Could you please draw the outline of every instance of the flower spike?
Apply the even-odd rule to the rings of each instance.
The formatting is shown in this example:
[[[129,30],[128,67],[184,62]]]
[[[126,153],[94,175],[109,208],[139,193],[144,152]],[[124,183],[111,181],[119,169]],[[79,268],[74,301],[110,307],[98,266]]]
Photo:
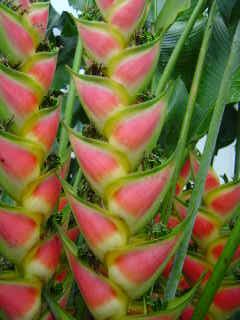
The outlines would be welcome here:
[[[148,8],[148,0],[125,0],[121,1],[116,1],[114,5],[110,9],[108,13],[106,18],[110,24],[116,27],[124,36],[128,40],[134,31],[140,26],[141,26],[147,14]]]
[[[127,89],[129,93],[133,98],[147,87],[151,79],[158,62],[158,60],[160,53],[160,45],[162,39],[158,38],[153,41],[143,45],[129,48],[124,50],[110,60],[108,67],[108,73],[111,79],[115,80],[121,84]]]
[[[207,206],[209,208],[216,214],[218,218],[219,218],[224,222],[229,221],[232,217],[235,210],[239,205],[240,199],[240,183],[234,184],[236,183],[230,183],[223,185],[218,188],[216,188],[207,194],[204,199]]]
[[[95,318],[100,320],[103,319],[107,319],[116,316],[120,317],[126,314],[127,310],[127,299],[124,293],[114,284],[108,279],[102,276],[97,274],[92,270],[88,267],[83,264],[77,257],[77,248],[65,235],[61,227],[58,227],[59,232],[64,245],[65,250],[68,257],[69,263],[79,288],[84,299],[89,309]]]
[[[78,75],[72,72],[71,73],[73,77],[78,94],[83,107],[89,118],[94,124],[101,134],[103,133],[104,126],[110,115],[120,110],[125,106],[129,105],[130,101],[130,97],[124,87],[114,81],[107,78],[93,76],[83,75]]]
[[[0,204],[0,251],[2,255],[11,261],[15,263],[19,263],[26,254],[36,243],[40,238],[40,224],[42,220],[41,216],[35,212],[33,213],[27,212],[26,209],[22,208],[6,206],[5,204]]]
[[[125,47],[125,43],[124,39],[118,31],[110,25],[103,22],[94,22],[81,19],[75,19],[79,34],[82,39],[84,47],[91,59],[97,62],[102,64],[107,65],[109,61],[112,57],[118,53]]]
[[[28,120],[20,131],[20,135],[27,139],[37,143],[41,145],[47,155],[52,147],[56,136],[60,120],[60,107],[54,107],[52,108],[47,108],[43,109],[38,112],[34,113],[34,115]]]
[[[43,159],[43,151],[41,147],[36,144],[22,138],[0,131],[0,184],[6,192],[10,194],[14,200],[20,201],[22,197],[25,187],[31,182],[38,177],[40,173],[40,169]]]
[[[96,3],[103,16],[106,17],[109,10],[113,5],[116,1],[117,0],[96,0]]]
[[[223,237],[217,239],[210,244],[207,251],[206,257],[209,262],[214,265],[217,263],[223,251],[228,239],[227,237]],[[240,245],[239,245],[232,260],[232,262],[234,262],[240,259]]]
[[[0,117],[4,120],[8,120],[13,117],[14,126],[13,128],[16,132],[32,114],[37,111],[42,100],[44,92],[41,86],[31,77],[21,72],[13,70],[4,66],[0,64]]]
[[[95,190],[102,195],[105,187],[115,179],[120,177],[125,176],[130,169],[130,165],[128,161],[125,156],[116,150],[107,143],[92,139],[81,136],[83,135],[78,134],[69,128],[68,130],[69,134],[69,138],[77,158],[80,166],[87,179],[91,184],[94,190]]]
[[[86,202],[75,195],[73,191],[67,183],[62,182],[67,198],[77,223],[81,231],[89,246],[94,253],[99,259],[103,260],[106,253],[110,251],[120,247],[126,245],[128,236],[128,230],[124,223],[119,219],[113,217],[105,210]]]
[[[49,2],[35,2],[37,3],[32,3],[30,7],[29,6],[28,18],[33,28],[37,31],[38,37],[38,41],[40,42],[44,39],[46,34],[48,21],[49,11]]]
[[[9,61],[13,65],[17,64],[21,62],[33,54],[38,44],[38,38],[37,33],[27,20],[25,16],[19,15],[5,6],[0,3],[0,50]]]
[[[221,286],[216,295],[210,308],[210,312],[214,315],[214,319],[219,319],[223,320],[228,319],[238,310],[240,309],[240,303],[239,299],[240,293],[240,282],[235,280],[234,283],[225,283]]]
[[[132,233],[135,233],[150,221],[158,211],[160,203],[164,197],[168,189],[173,169],[173,160],[171,159],[162,165],[150,170],[143,172],[132,174],[126,177],[117,180],[109,186],[107,188],[105,192],[105,196],[107,200],[109,209],[114,215],[119,216],[128,224]]]
[[[15,0],[14,3],[16,6],[20,6],[22,8],[20,9],[27,10],[29,8],[31,3],[30,4],[30,0]]]
[[[208,211],[202,208],[198,211],[193,230],[193,237],[201,248],[206,249],[210,243],[218,237],[220,232],[221,226],[221,222],[215,215]],[[187,205],[179,199],[178,198],[175,202],[175,206],[177,211],[179,215],[182,219],[185,219],[187,215]]]
[[[209,192],[214,189],[220,186],[220,181],[212,167],[210,168],[206,179],[204,192]],[[194,175],[196,178],[199,168],[199,161],[193,152],[191,155],[190,153],[191,164],[193,173],[193,177]]]
[[[54,76],[56,67],[57,59],[57,53],[55,52],[40,52],[42,53],[37,53],[32,56],[26,60],[24,64],[21,67],[21,71],[29,75],[30,75],[42,86],[45,93],[46,94],[49,90],[51,86]]]
[[[184,260],[183,273],[188,282],[193,285],[197,283],[204,272],[206,272],[202,285],[204,285],[207,281],[211,275],[213,267],[210,263],[206,262],[206,259],[205,259],[199,255],[188,254]]]
[[[35,280],[17,280],[0,280],[0,310],[6,315],[7,319],[18,320],[30,320],[38,317],[40,312],[41,302],[41,283]]]
[[[22,201],[25,208],[29,210],[35,210],[40,213],[47,219],[53,210],[56,206],[60,195],[61,189],[61,185],[59,180],[56,174],[55,169],[42,176],[28,185],[24,192]]]
[[[128,293],[131,298],[136,298],[141,296],[151,287],[162,272],[175,252],[181,240],[183,228],[183,223],[168,235],[158,240],[150,241],[146,241],[139,244],[135,244],[110,252],[106,257],[106,263],[108,267],[109,277]]]
[[[23,260],[23,268],[26,276],[31,277],[38,278],[44,281],[48,281],[52,276],[55,272],[60,259],[61,247],[61,243],[58,237],[58,235],[54,235],[53,237],[40,243],[33,248]]]
[[[161,96],[147,102],[133,106],[131,106],[123,110],[112,116],[106,124],[105,129],[105,134],[108,138],[110,144],[114,146],[126,155],[131,163],[133,170],[137,167],[146,153],[150,153],[155,146],[159,137],[163,124],[165,116],[165,112],[168,100],[167,96]]]

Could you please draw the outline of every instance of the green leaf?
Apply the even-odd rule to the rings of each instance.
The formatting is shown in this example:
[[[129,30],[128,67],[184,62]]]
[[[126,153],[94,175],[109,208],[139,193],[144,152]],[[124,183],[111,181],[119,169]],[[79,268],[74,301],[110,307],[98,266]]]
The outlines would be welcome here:
[[[191,5],[191,0],[180,0],[182,1],[176,0],[166,0],[157,18],[156,25],[156,29],[158,33],[161,33],[166,31],[173,23],[181,12],[187,10]]]
[[[237,127],[238,117],[237,110],[232,106],[228,106],[225,110],[223,117],[222,123],[220,129],[218,136],[215,152],[217,155],[218,150],[226,146],[227,146],[235,141],[237,133]]]
[[[184,45],[183,49],[177,63],[175,71],[173,77],[181,76],[187,86],[190,87],[195,67],[195,64],[198,56],[204,30],[206,26],[207,17],[201,16],[196,22],[187,40]],[[186,26],[187,21],[176,21],[170,28],[165,35],[162,43],[160,56],[159,63],[159,70],[162,72],[168,61],[172,52],[176,45],[176,44],[184,30]]]
[[[230,93],[229,102],[230,103],[236,103],[240,101],[240,65],[234,74]]]
[[[174,84],[175,88],[173,89],[174,93],[169,102],[167,112],[165,123],[162,132],[161,136],[159,141],[161,146],[165,151],[167,156],[168,156],[175,150],[179,136],[181,128],[181,124],[184,116],[188,99],[188,93],[183,81],[179,77]]]
[[[93,0],[68,0],[69,5],[74,9],[78,11],[82,11],[86,9],[86,7],[93,6],[94,3]]]
[[[217,0],[217,3],[221,13],[226,20],[229,20],[232,14],[233,9],[235,5],[237,2],[237,0]]]

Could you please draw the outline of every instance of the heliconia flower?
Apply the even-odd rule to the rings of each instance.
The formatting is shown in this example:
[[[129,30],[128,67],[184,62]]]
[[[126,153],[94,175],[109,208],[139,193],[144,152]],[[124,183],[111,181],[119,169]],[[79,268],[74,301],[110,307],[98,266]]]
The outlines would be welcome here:
[[[106,253],[110,251],[120,247],[126,245],[128,236],[128,231],[126,226],[121,220],[111,216],[107,211],[90,203],[86,202],[75,195],[73,191],[68,184],[62,182],[65,192],[66,196],[71,207],[76,221],[80,229],[82,234],[86,240],[90,248],[98,258],[100,258],[102,261]]]
[[[121,217],[128,225],[132,233],[136,233],[140,229],[153,218],[159,208],[160,203],[168,190],[173,169],[173,162],[171,158],[170,160],[165,162],[164,164],[153,169],[142,172],[135,173],[123,178],[117,180],[109,186],[107,188],[105,192],[105,196],[107,200],[109,209],[113,214]]]
[[[205,259],[199,255],[188,254],[185,259],[184,262],[183,270],[183,274],[189,283],[194,284],[196,284],[199,280],[201,276],[205,271],[207,273],[206,274],[203,280],[203,285],[205,284],[211,275],[212,270],[213,268],[211,264],[205,261],[207,260]]]
[[[63,157],[61,166],[59,170],[58,174],[62,179],[66,179],[69,173],[71,161],[71,155],[72,151],[70,147],[66,152],[66,153]]]
[[[180,320],[191,320],[194,312],[194,306],[192,305],[188,305],[187,307],[182,314],[180,318]],[[204,319],[207,320],[213,320],[211,316],[210,315],[206,315]]]
[[[193,237],[201,248],[206,249],[209,244],[210,243],[218,237],[220,232],[221,226],[221,222],[215,215],[203,208],[200,208],[196,217],[196,218],[193,230]],[[185,219],[187,215],[187,205],[179,199],[178,198],[175,202],[175,206],[177,211],[179,215],[182,219]]]
[[[117,0],[96,0],[96,3],[103,16],[106,17],[107,13],[109,10],[113,5],[116,1]]]
[[[220,181],[212,167],[210,168],[206,179],[204,192],[208,192],[220,186]],[[197,174],[199,169],[199,161],[196,156],[192,153],[190,156],[193,175],[196,177]]]
[[[26,60],[22,66],[20,67],[21,71],[27,74],[32,76],[43,88],[46,94],[49,90],[51,86],[54,76],[56,68],[57,57],[57,53],[55,52],[41,52],[35,54]]]
[[[112,80],[107,78],[94,76],[84,75],[79,75],[72,73],[76,88],[82,105],[89,118],[94,124],[101,134],[102,133],[104,126],[110,115],[121,109],[125,106],[129,105],[130,99],[127,92],[124,87]]]
[[[232,217],[235,210],[239,205],[240,199],[240,183],[234,184],[236,183],[230,183],[222,185],[218,188],[215,189],[207,194],[204,199],[207,207],[213,211],[223,222],[229,221]]]
[[[26,10],[30,7],[31,3],[30,4],[30,0],[14,0],[14,4],[17,6],[19,6],[22,8],[20,9]]]
[[[229,319],[231,315],[240,309],[240,302],[239,298],[240,294],[240,282],[235,280],[233,283],[225,283],[221,286],[216,295],[210,308],[210,312],[214,315],[214,319],[220,319],[222,320]]]
[[[39,243],[30,251],[24,259],[22,264],[25,274],[29,277],[35,277],[40,279],[43,281],[48,281],[56,271],[59,261],[61,250],[61,242],[57,235],[55,235],[49,239]]]
[[[40,312],[41,302],[41,283],[36,280],[29,280],[17,279],[15,280],[0,280],[0,310],[6,315],[7,319],[16,320],[31,320],[38,317]]]
[[[7,120],[11,119],[13,116],[13,121],[14,125],[13,129],[16,130],[20,128],[24,123],[33,113],[37,111],[42,100],[44,92],[42,88],[33,78],[28,75],[18,71],[9,68],[5,66],[0,64],[0,115],[2,119]]]
[[[62,195],[59,200],[58,211],[59,212],[60,212],[68,205],[68,201],[65,195]]]
[[[170,229],[173,229],[175,227],[179,224],[180,224],[180,221],[178,217],[174,216],[170,216],[168,220],[168,225],[166,226]],[[160,213],[156,215],[154,219],[154,223],[156,224],[161,222],[161,215]]]
[[[72,228],[67,231],[67,235],[70,240],[74,242],[76,241],[80,233],[78,226],[76,226]]]
[[[15,263],[19,263],[28,251],[39,241],[40,237],[40,224],[42,220],[41,216],[37,213],[28,212],[26,209],[18,207],[11,207],[1,203],[0,206],[0,251],[2,255],[11,261]]]
[[[161,273],[162,273],[168,262],[176,251],[182,237],[183,225],[181,225],[165,237],[163,237],[158,240],[144,242],[126,246],[111,252],[106,256],[106,263],[108,267],[109,277],[123,289],[127,292],[129,297],[134,298],[142,296],[154,283]]]
[[[131,163],[133,170],[138,166],[145,154],[150,153],[157,143],[164,121],[166,108],[168,100],[167,96],[161,96],[147,102],[133,106],[131,106],[123,110],[112,116],[106,124],[104,132],[108,139],[110,144],[114,146],[126,155]]]
[[[24,190],[27,185],[39,176],[40,172],[40,167],[42,163],[43,159],[43,151],[41,147],[37,144],[31,142],[27,140],[5,132],[0,131],[0,184],[5,191],[15,200],[20,201]]]
[[[115,55],[121,51],[125,46],[125,41],[120,32],[118,32],[115,28],[110,25],[106,23],[102,22],[89,21],[81,19],[75,19],[75,20],[79,34],[83,42],[83,45],[90,58],[97,62],[102,64],[107,65],[110,59]]]
[[[28,10],[28,18],[33,28],[37,30],[39,41],[40,43],[45,37],[45,33],[46,35],[48,21],[49,11],[49,2],[35,2],[37,3],[32,3]]]
[[[131,96],[134,97],[144,89],[148,86],[158,62],[160,51],[160,38],[158,38],[153,41],[143,45],[129,48],[124,50],[110,60],[108,67],[108,71],[109,77],[123,85],[128,91]]]
[[[94,190],[95,190],[101,195],[103,195],[104,189],[109,183],[120,177],[125,176],[130,169],[130,165],[126,157],[114,148],[107,143],[85,137],[79,134],[68,128],[69,136],[70,141],[76,156],[79,164],[83,172],[87,179],[91,184]]]
[[[228,237],[217,238],[214,242],[212,242],[208,248],[206,257],[208,261],[214,265],[216,264],[220,257],[227,242],[228,238]],[[239,246],[236,251],[234,257],[233,256],[232,262],[234,262],[240,259],[240,246]]]
[[[27,187],[24,192],[22,202],[25,208],[30,210],[34,210],[40,213],[47,219],[57,204],[61,190],[61,185],[59,180],[54,169],[46,174],[41,176],[30,184]]]
[[[149,313],[145,315],[140,315],[126,316],[121,318],[121,320],[177,320],[182,313],[183,311],[186,307],[192,301],[197,289],[198,289],[199,285],[198,283],[196,286],[180,297],[175,298],[175,299],[168,302],[167,308],[157,312],[152,313],[152,312]]]
[[[60,120],[60,107],[54,107],[52,108],[45,108],[33,114],[33,116],[27,121],[26,121],[24,126],[20,129],[19,135],[24,137],[29,140],[36,142],[41,145],[46,154],[48,154],[52,147],[54,143],[58,129],[59,124]]]
[[[191,174],[191,165],[190,158],[188,157],[185,162],[182,168],[177,182],[176,191],[176,195],[178,195],[182,192],[183,188],[187,182]]]
[[[113,283],[109,279],[97,274],[92,270],[88,267],[83,264],[77,257],[78,250],[76,246],[65,236],[63,231],[59,226],[59,230],[70,265],[75,278],[83,298],[85,301],[90,311],[96,319],[107,319],[116,316],[120,317],[126,314],[127,310],[127,298],[123,292]]]
[[[38,44],[38,38],[37,33],[25,17],[25,16],[18,14],[12,10],[1,4],[0,5],[0,49],[4,56],[8,59],[11,64],[17,64],[21,62],[34,53],[36,48]]]
[[[148,0],[125,0],[121,1],[116,1],[107,13],[106,18],[110,24],[116,27],[124,36],[128,40],[132,34],[136,29],[142,25],[146,16],[147,10]]]

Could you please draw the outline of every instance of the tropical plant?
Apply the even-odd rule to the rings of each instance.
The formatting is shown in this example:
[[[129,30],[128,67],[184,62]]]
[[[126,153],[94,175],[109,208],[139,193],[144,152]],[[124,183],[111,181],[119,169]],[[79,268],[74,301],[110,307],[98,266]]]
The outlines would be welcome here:
[[[125,0],[68,1],[78,13],[78,19],[64,12],[60,17],[48,3],[17,0],[0,3],[0,50],[1,54],[0,75],[0,184],[2,190],[0,208],[0,253],[3,259],[0,277],[0,316],[4,319],[83,319],[91,317],[98,319],[227,319],[240,309],[239,295],[240,227],[239,213],[240,193],[239,175],[240,161],[239,111],[234,105],[240,101],[239,73],[240,63],[240,39],[239,6],[238,1],[172,0],[165,1]],[[220,148],[236,140],[235,179],[221,184],[210,163]],[[206,134],[207,140],[202,156],[196,149],[196,144]],[[58,135],[58,127],[61,114],[64,119]]]

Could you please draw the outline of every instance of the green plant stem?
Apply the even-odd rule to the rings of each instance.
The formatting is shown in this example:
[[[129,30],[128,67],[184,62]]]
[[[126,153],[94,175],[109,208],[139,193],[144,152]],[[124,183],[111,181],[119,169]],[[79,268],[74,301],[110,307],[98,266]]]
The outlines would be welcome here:
[[[197,213],[200,206],[203,192],[207,175],[211,161],[212,155],[214,151],[218,134],[220,127],[228,95],[230,90],[232,74],[234,69],[234,59],[238,52],[240,46],[237,37],[239,37],[240,31],[240,25],[239,23],[228,60],[227,65],[225,69],[218,96],[211,121],[207,138],[198,173],[196,179],[195,186],[193,190],[191,200],[188,208],[187,213],[191,218],[185,230],[183,240],[182,240],[175,257],[173,266],[167,286],[166,297],[167,300],[172,299],[175,295],[181,274],[184,262],[187,252],[192,233],[192,231]]]
[[[167,198],[167,202],[166,211],[163,212],[163,218],[162,222],[167,225],[168,220],[172,210],[172,206],[175,194],[176,187],[179,175],[181,171],[183,163],[185,159],[185,150],[186,146],[193,113],[196,101],[201,78],[202,76],[203,70],[211,36],[212,32],[213,24],[216,13],[217,6],[214,0],[210,13],[207,25],[205,31],[195,72],[189,96],[185,114],[176,151],[176,158],[177,160],[175,165],[174,172],[172,180],[171,187],[169,194]]]
[[[70,217],[71,212],[71,208],[69,207],[67,207],[64,212],[64,220],[63,225],[65,230],[69,229],[68,228]],[[82,171],[79,167],[79,169],[76,176],[74,181],[73,188],[76,192],[78,188],[78,186],[79,186],[82,175]]]
[[[226,271],[229,266],[236,251],[239,245],[240,241],[240,216],[239,216],[237,221],[226,244],[222,253],[212,273],[210,278],[207,283],[199,300],[196,307],[193,315],[192,320],[199,320],[204,319],[219,287],[224,277]],[[237,209],[236,214],[240,214],[240,208]]]
[[[156,92],[156,95],[158,95],[163,91],[169,80],[173,71],[178,60],[178,58],[183,48],[184,44],[192,29],[202,9],[206,2],[206,0],[199,0],[187,24],[185,29],[177,43],[176,47],[175,47],[167,64],[160,79]]]
[[[234,179],[235,181],[239,179],[240,175],[240,103],[238,106],[238,112],[237,129],[237,139],[235,147],[235,162],[234,175]]]
[[[64,121],[67,125],[71,125],[72,116],[74,105],[75,96],[76,94],[74,82],[72,78],[70,80],[69,90],[66,102],[65,112],[64,117]],[[78,72],[80,68],[81,63],[82,51],[82,42],[80,37],[79,36],[78,40],[73,63],[73,68],[72,68],[74,72]],[[59,154],[59,155],[61,159],[63,158],[66,152],[68,142],[68,138],[66,130],[62,125],[60,137]]]

